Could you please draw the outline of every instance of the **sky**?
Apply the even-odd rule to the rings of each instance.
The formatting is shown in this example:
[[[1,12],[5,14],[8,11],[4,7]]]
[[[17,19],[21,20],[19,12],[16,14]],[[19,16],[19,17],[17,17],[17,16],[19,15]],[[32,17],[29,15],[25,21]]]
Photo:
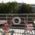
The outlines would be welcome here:
[[[35,4],[35,0],[0,0],[0,3],[4,2],[3,3],[11,2],[15,2],[15,1],[19,3],[24,3],[31,4]]]

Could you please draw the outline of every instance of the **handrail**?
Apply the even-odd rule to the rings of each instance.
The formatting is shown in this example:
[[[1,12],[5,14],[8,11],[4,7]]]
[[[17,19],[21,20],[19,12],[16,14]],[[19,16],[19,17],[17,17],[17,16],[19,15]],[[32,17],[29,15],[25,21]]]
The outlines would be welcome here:
[[[18,13],[14,14],[16,13],[12,14],[10,13],[8,14],[0,14],[1,15],[35,15],[35,13],[26,13],[18,14],[20,13],[16,14]]]

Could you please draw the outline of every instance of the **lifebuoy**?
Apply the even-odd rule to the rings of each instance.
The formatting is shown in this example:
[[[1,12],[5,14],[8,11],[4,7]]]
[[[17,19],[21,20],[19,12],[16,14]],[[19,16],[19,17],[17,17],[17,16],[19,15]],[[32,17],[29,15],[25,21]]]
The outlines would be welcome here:
[[[19,17],[14,17],[12,20],[13,24],[15,24],[17,25],[21,23],[21,18]],[[16,18],[18,21],[16,24],[15,20]]]

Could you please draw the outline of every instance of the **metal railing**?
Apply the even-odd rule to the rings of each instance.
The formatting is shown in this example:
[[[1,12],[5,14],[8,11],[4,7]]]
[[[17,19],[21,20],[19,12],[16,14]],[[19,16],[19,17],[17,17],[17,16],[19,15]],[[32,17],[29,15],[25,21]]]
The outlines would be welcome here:
[[[35,35],[35,32],[30,33],[29,31],[29,33],[24,31],[22,31],[20,30],[19,32],[19,28],[17,33],[16,29],[14,32],[14,30],[4,33],[6,32],[0,31],[0,35]]]
[[[8,20],[8,18],[12,17],[11,19],[11,21],[13,17],[19,17],[21,18],[21,23],[17,25],[12,25],[12,28],[16,28],[14,31],[18,31],[18,32],[14,32],[12,31],[7,33],[1,32],[0,31],[0,35],[35,35],[35,34],[26,33],[20,30],[20,32],[19,29],[24,29],[26,27],[23,26],[25,22],[26,23],[34,23],[35,26],[34,19],[35,21],[35,13],[31,13],[27,14],[28,13],[24,14],[0,14],[0,20],[4,19],[2,20]],[[18,30],[16,30],[17,28]],[[15,26],[16,27],[14,27],[14,26]]]

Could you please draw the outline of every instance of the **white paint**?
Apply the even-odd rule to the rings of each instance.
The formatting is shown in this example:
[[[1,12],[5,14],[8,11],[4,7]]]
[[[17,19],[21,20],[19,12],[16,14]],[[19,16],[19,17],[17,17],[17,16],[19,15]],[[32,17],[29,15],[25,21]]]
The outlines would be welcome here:
[[[0,20],[0,24],[3,24],[7,22],[7,20]]]

